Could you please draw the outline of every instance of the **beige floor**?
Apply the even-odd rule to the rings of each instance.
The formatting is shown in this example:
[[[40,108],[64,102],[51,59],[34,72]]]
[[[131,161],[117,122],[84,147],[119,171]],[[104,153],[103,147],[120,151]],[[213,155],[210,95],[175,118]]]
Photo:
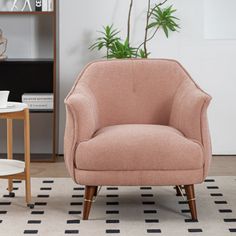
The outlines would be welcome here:
[[[57,162],[53,163],[32,163],[31,166],[31,176],[34,177],[69,177],[62,157],[59,157]],[[236,156],[214,156],[212,162],[209,175],[214,176],[236,176]]]

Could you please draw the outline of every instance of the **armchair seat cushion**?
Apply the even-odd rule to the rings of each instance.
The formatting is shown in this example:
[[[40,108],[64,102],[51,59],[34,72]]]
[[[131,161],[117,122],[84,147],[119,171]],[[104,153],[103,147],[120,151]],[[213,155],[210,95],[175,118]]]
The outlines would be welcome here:
[[[102,171],[119,171],[156,170],[160,171],[173,170],[194,170],[203,168],[204,162],[202,145],[197,141],[186,138],[181,132],[174,128],[168,126],[158,125],[130,124],[123,125],[116,125],[103,128],[97,131],[90,140],[81,142],[76,149],[75,162],[76,168],[81,170]]]

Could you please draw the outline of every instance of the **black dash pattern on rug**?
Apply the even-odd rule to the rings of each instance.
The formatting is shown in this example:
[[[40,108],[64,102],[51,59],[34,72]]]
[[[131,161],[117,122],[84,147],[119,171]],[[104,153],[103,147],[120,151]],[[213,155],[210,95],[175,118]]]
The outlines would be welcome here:
[[[193,229],[188,229],[188,232],[192,233],[196,233],[203,232],[203,230],[199,228],[191,228]]]
[[[113,234],[120,233],[120,230],[118,229],[107,229],[106,232],[106,234]]]

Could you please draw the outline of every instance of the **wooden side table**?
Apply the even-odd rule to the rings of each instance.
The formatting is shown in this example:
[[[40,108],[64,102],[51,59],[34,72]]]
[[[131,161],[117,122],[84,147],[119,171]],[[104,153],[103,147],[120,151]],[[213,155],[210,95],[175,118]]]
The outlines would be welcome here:
[[[10,197],[14,197],[13,188],[13,179],[25,180],[25,193],[27,206],[34,209],[34,204],[31,203],[31,195],[30,172],[30,129],[29,110],[26,104],[13,102],[8,102],[7,108],[0,108],[0,119],[7,119],[7,159],[0,159],[0,179],[8,179],[8,189]],[[24,161],[19,161],[13,160],[13,147],[12,149],[13,144],[12,133],[13,129],[12,125],[14,119],[23,120],[24,124]]]

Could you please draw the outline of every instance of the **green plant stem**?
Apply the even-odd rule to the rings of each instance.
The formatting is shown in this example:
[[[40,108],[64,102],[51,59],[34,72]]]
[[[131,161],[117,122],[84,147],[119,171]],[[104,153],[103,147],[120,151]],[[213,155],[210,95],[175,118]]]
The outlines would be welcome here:
[[[152,36],[147,39],[146,42],[149,42],[156,34],[159,29],[159,27],[157,27],[154,32]]]
[[[137,51],[137,55],[139,50],[143,45],[144,47],[144,52],[146,56],[148,55],[147,48],[147,42],[151,40],[155,35],[157,32],[159,28],[158,26],[156,30],[155,30],[153,35],[149,38],[148,37],[148,27],[150,19],[153,13],[156,8],[161,6],[167,2],[169,0],[165,0],[161,2],[158,4],[156,4],[151,10],[151,2],[152,1],[148,0],[148,6],[146,22],[145,33],[144,41],[138,46]]]
[[[133,4],[133,0],[131,0],[130,3],[129,11],[128,15],[128,19],[127,32],[127,39],[129,45],[130,42],[130,35],[131,21],[131,16]]]
[[[146,56],[147,54],[147,41],[148,31],[148,27],[150,16],[149,14],[151,6],[151,0],[148,0],[147,16],[146,20],[145,35],[143,44],[144,46],[144,52]]]
[[[159,29],[159,27],[157,27],[152,35],[152,36],[149,37],[146,41],[146,43],[150,41],[156,34]],[[144,41],[142,44],[141,43],[137,49],[137,55],[139,50],[144,44]]]

